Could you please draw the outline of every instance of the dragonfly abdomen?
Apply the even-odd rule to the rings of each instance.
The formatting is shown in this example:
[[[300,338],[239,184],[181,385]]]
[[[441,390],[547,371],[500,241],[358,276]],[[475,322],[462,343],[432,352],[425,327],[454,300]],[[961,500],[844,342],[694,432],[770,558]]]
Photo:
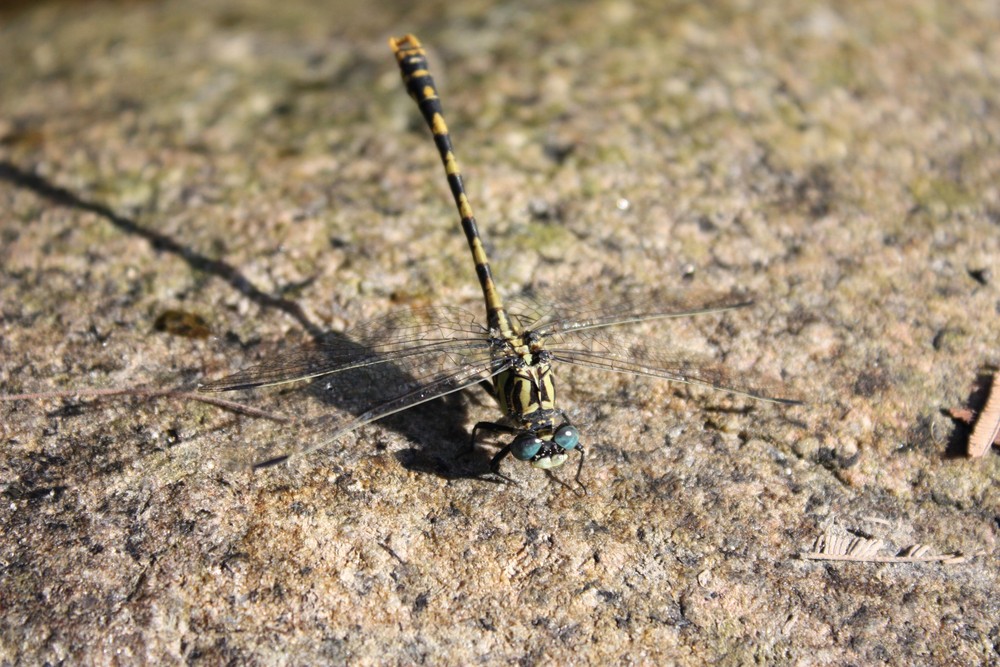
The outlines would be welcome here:
[[[431,131],[445,170],[449,186],[460,215],[461,225],[473,257],[476,273],[483,292],[490,326],[497,326],[505,334],[511,334],[511,325],[495,285],[487,255],[481,239],[471,205],[465,190],[458,162],[455,156],[440,100],[433,78],[430,74],[424,49],[418,39],[411,34],[401,38],[392,38],[389,42],[396,57],[407,91],[415,101]]]

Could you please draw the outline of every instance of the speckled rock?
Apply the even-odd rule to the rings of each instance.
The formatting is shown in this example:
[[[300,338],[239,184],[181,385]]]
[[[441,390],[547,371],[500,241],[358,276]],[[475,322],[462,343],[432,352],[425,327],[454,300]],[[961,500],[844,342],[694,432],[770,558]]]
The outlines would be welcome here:
[[[508,468],[517,486],[478,479],[492,451],[468,452],[470,426],[497,413],[478,389],[365,427],[287,465],[250,473],[225,465],[242,448],[323,437],[189,400],[62,398],[0,403],[0,664],[323,664],[619,663],[624,664],[983,664],[1000,662],[998,455],[973,462],[949,455],[969,432],[944,412],[965,404],[977,375],[1000,363],[1000,151],[1000,18],[995,2],[697,3],[360,3],[181,0],[169,3],[21,3],[0,15],[0,393],[187,385],[254,363],[264,355],[411,304],[479,304],[474,275],[428,134],[400,83],[386,38],[414,31],[425,43],[501,287],[739,289],[759,295],[749,311],[639,329],[636,335],[718,358],[737,372],[779,379],[808,405],[790,408],[624,376],[558,370],[563,403],[584,433],[586,498],[525,466]],[[830,525],[883,539],[893,548],[915,543],[977,555],[964,564],[827,563],[795,559]],[[206,339],[156,330],[159,315],[172,310],[201,316],[211,332]],[[298,415],[320,414],[323,404],[280,391],[247,400]]]

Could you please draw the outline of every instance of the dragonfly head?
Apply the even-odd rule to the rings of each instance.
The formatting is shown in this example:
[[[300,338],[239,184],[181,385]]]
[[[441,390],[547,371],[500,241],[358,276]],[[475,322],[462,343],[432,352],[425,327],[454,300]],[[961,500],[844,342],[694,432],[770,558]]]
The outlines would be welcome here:
[[[568,423],[563,423],[552,432],[547,438],[531,431],[525,431],[518,434],[510,444],[510,452],[516,459],[529,462],[533,467],[544,469],[553,469],[562,466],[568,458],[569,452],[577,448],[579,444],[579,431],[572,425]]]

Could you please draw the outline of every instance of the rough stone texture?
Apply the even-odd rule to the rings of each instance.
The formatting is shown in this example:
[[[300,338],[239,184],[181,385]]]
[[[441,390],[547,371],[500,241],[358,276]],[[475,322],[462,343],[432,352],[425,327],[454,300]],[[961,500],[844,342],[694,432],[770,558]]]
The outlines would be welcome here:
[[[253,444],[296,442],[314,435],[190,401],[58,399],[0,404],[0,662],[273,664],[541,662],[870,664],[876,662],[968,665],[1000,662],[997,541],[1000,524],[997,450],[979,462],[951,456],[968,432],[942,412],[967,402],[977,376],[1000,361],[1000,20],[996,2],[930,2],[644,3],[373,3],[191,0],[167,3],[49,3],[0,12],[0,392],[189,384],[248,365],[273,350],[407,305],[477,303],[477,287],[429,136],[403,90],[385,38],[412,30],[426,42],[497,275],[507,291],[537,285],[751,290],[763,298],[750,311],[639,330],[643,337],[717,356],[737,372],[779,378],[809,405],[786,409],[711,392],[597,373],[561,374],[564,404],[579,419],[588,449],[585,499],[526,466],[507,465],[517,486],[476,480],[489,454],[466,452],[467,429],[496,411],[480,390],[363,428],[316,453],[255,474],[228,470],[227,456]],[[794,558],[830,525],[882,538],[897,548],[914,543],[980,555],[960,565],[831,564]],[[156,317],[173,308],[204,316],[213,336],[197,340],[154,330]],[[271,392],[263,400],[297,415],[324,409],[306,398]]]

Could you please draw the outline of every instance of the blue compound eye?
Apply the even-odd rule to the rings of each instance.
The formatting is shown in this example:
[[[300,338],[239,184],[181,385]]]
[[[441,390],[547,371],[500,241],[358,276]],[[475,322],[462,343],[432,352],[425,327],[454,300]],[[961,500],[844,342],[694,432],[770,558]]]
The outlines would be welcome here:
[[[552,439],[562,450],[571,450],[576,448],[579,443],[579,431],[573,426],[569,424],[562,424],[555,432]]]
[[[510,446],[510,450],[513,456],[518,460],[527,461],[531,460],[540,450],[544,442],[533,433],[527,432],[518,435],[512,442]]]

